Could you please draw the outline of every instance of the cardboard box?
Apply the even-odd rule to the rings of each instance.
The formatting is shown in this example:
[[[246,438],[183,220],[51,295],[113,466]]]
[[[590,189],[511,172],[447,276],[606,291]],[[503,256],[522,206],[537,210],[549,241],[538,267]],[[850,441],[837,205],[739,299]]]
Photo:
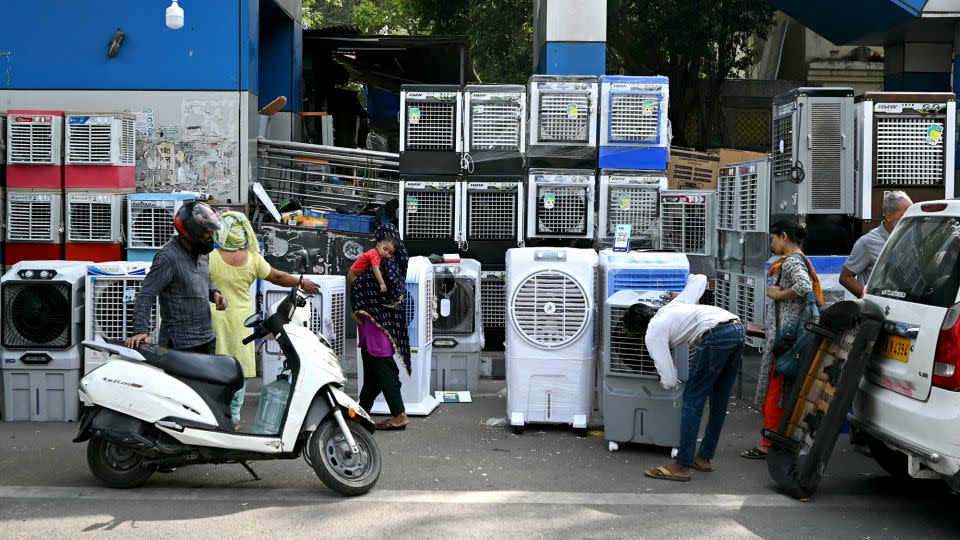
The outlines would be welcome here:
[[[708,149],[707,153],[719,156],[719,167],[722,168],[734,163],[739,163],[767,158],[770,155],[766,153],[738,150],[725,148],[720,148],[716,149]]]
[[[684,148],[673,147],[671,151],[667,169],[668,189],[694,189],[717,190],[717,185],[719,162],[719,156]]]

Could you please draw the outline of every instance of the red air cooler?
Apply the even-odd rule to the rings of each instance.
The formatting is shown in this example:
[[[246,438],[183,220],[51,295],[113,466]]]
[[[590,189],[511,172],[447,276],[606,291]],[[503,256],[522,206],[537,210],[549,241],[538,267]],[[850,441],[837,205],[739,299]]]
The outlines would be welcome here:
[[[63,137],[63,127],[64,113],[60,111],[10,110],[7,117],[7,187],[15,189],[34,189],[57,190],[63,188],[63,174],[61,150]]]
[[[64,186],[69,189],[102,189],[123,190],[135,188],[135,140],[134,115],[127,113],[67,113],[66,120],[64,175]]]
[[[102,262],[123,260],[121,233],[126,194],[133,193],[132,188],[119,193],[115,190],[81,190],[67,189],[65,195],[65,217],[66,227],[65,260],[86,260],[94,262]]]
[[[6,201],[6,224],[4,258],[5,265],[9,266],[24,260],[63,260],[63,247],[61,229],[62,194],[59,190],[53,191],[8,189]]]

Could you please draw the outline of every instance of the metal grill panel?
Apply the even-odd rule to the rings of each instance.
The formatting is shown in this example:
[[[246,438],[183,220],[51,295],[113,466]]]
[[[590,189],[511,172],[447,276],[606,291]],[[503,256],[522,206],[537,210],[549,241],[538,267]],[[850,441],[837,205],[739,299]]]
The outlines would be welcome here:
[[[588,95],[580,93],[542,93],[540,96],[538,116],[539,122],[539,142],[550,142],[587,143],[589,139],[590,105],[590,100]]]
[[[68,201],[69,225],[67,236],[70,241],[90,241],[109,242],[113,240],[113,207],[112,203],[96,202],[72,202]]]
[[[120,159],[122,165],[127,165],[131,166],[135,165],[135,152],[136,148],[135,129],[135,121],[129,117],[122,119],[122,128],[120,146],[121,154]]]
[[[661,200],[661,240],[663,248],[667,250],[691,254],[702,254],[706,255],[708,227],[707,220],[707,208],[706,203],[670,202]]]
[[[737,191],[737,178],[735,174],[733,175],[725,175],[719,176],[718,183],[718,189],[717,228],[725,230],[733,230],[736,225],[738,192]]]
[[[407,136],[405,142],[405,150],[451,151],[455,150],[456,101],[441,101],[422,101],[406,102]]]
[[[135,301],[136,295],[141,291],[143,278],[108,278],[98,277],[92,283],[92,294],[93,318],[92,325],[94,338],[101,337],[106,340],[124,340],[132,334]],[[157,304],[151,308],[150,317],[151,338],[156,342],[157,330]]]
[[[433,324],[436,303],[434,291],[433,278],[427,279],[425,284],[426,290],[426,305],[423,311],[426,340],[427,345],[433,341]]]
[[[517,238],[518,210],[518,194],[516,190],[496,191],[467,192],[467,234],[469,240],[509,240]]]
[[[761,179],[759,175],[759,166],[758,172],[751,174],[745,174],[740,176],[738,199],[738,211],[737,222],[740,231],[757,232],[759,229],[759,212],[768,210],[760,207],[759,192]]]
[[[504,328],[506,319],[506,296],[505,281],[502,279],[486,278],[481,281],[481,297],[482,317],[484,328]]]
[[[840,113],[841,105],[837,103],[814,103],[811,108],[811,166],[812,170],[811,191],[811,205],[813,209],[828,210],[840,208],[842,199],[841,166],[843,144],[840,122]]]
[[[345,292],[341,291],[337,291],[330,294],[331,310],[331,314],[334,332],[334,336],[326,336],[333,347],[335,353],[339,358],[343,358],[344,350],[345,326]]]
[[[26,123],[10,122],[9,129],[10,133],[9,142],[9,164],[51,164],[55,162],[53,154],[53,123]]]
[[[607,212],[606,235],[610,236],[615,235],[616,224],[632,224],[633,234],[656,228],[658,215],[659,189],[655,187],[627,186],[614,186],[608,188]]]
[[[755,280],[753,286],[741,280],[737,285],[736,304],[734,312],[739,316],[742,321],[757,324],[761,322],[760,314],[756,310],[756,296],[758,293],[758,281],[762,282],[762,280]]]
[[[734,311],[732,308],[732,300],[731,296],[732,292],[731,282],[723,280],[718,277],[715,282],[714,299],[714,306],[730,311]]]
[[[773,175],[777,177],[788,176],[794,160],[793,153],[793,123],[794,113],[774,120],[773,127],[773,147],[772,151],[773,159]],[[784,140],[784,151],[780,153],[779,146],[779,140]]]
[[[406,204],[406,210],[404,214],[404,238],[409,239],[451,239],[454,233],[455,217],[455,193],[454,189],[444,190],[405,190]]]
[[[26,201],[8,200],[9,211],[7,229],[7,239],[14,241],[29,241],[50,242],[52,238],[52,201]]]
[[[67,128],[69,135],[69,144],[67,149],[69,162],[74,163],[104,164],[108,165],[112,163],[111,148],[111,136],[113,128],[112,124],[69,124]]]
[[[584,186],[537,186],[537,193],[536,213],[537,219],[537,232],[543,234],[570,234],[581,235],[586,234],[588,201],[588,188]],[[552,194],[553,202],[550,206],[548,194]]]
[[[659,377],[655,364],[646,347],[644,336],[627,334],[621,322],[628,309],[627,307],[610,306],[610,337],[609,350],[610,360],[609,371],[616,374],[629,375],[637,375],[655,377]]]
[[[518,286],[512,300],[510,312],[514,325],[525,339],[538,346],[550,349],[562,347],[576,340],[589,325],[589,302],[585,291],[579,283],[567,274],[552,270],[544,270],[527,277]]]
[[[130,232],[130,247],[139,248],[161,248],[174,234],[173,218],[174,213],[172,208],[162,208],[149,207],[145,208],[133,208],[132,211]]]
[[[932,123],[937,122],[943,125],[944,117],[894,116],[877,115],[876,120],[876,186],[905,187],[943,185],[945,181],[944,143],[928,144],[928,130]]]
[[[685,288],[688,277],[688,272],[683,270],[669,269],[660,269],[654,270],[648,269],[635,268],[631,269],[608,270],[608,278],[611,282],[606,291],[607,296],[622,290],[647,291],[661,290],[679,292]]]
[[[490,102],[486,101],[471,103],[470,134],[470,140],[471,150],[518,150],[520,145],[520,137],[522,126],[520,103],[516,102]]]
[[[659,97],[651,94],[611,94],[610,129],[610,139],[617,141],[656,143],[659,137],[659,120],[661,103]]]

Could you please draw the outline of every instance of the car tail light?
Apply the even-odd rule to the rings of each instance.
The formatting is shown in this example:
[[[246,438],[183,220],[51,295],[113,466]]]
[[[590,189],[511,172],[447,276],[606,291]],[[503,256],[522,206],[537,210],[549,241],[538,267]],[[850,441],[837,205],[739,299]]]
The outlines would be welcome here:
[[[925,212],[939,212],[944,210],[948,207],[946,203],[928,203],[921,205],[921,210]]]
[[[960,390],[960,322],[960,304],[956,304],[947,311],[938,338],[935,356],[932,382],[934,386],[950,390]]]

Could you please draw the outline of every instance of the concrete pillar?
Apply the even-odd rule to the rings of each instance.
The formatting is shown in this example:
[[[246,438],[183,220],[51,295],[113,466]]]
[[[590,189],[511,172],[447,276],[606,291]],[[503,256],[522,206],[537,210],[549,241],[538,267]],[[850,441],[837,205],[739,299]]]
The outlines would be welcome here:
[[[534,45],[533,58],[534,72],[539,74],[562,75],[592,75],[599,76],[605,74],[607,0],[534,0]]]

